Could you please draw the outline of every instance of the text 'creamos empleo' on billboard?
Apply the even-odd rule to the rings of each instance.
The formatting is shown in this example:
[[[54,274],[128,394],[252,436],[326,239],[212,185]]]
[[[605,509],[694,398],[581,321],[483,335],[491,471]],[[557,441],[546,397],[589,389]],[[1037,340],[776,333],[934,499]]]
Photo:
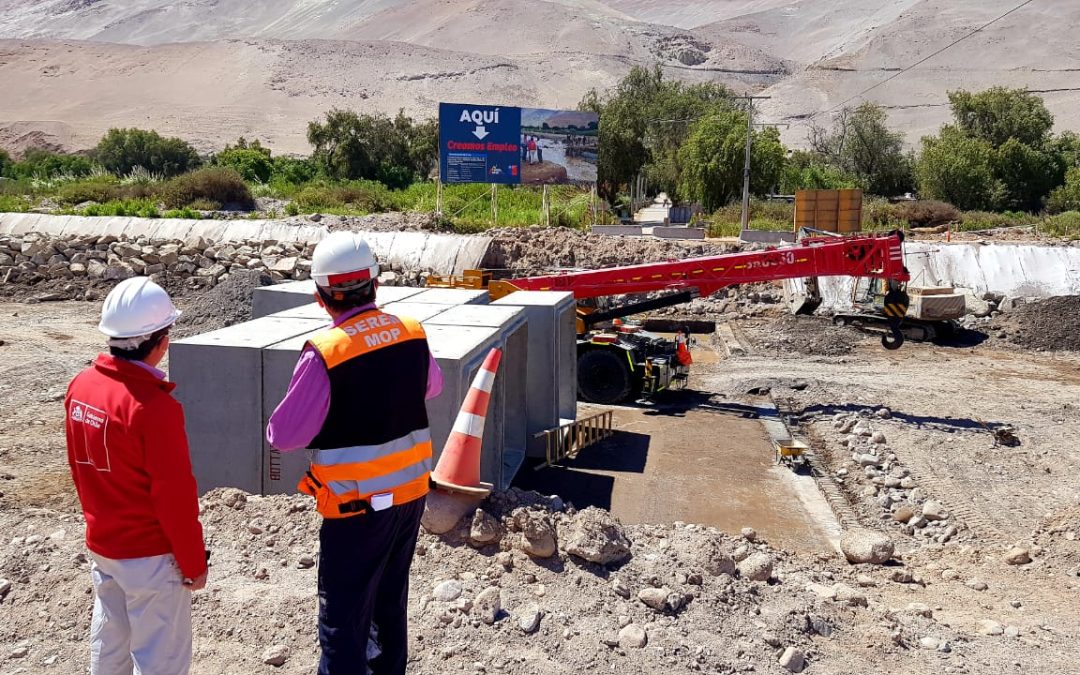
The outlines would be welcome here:
[[[599,148],[599,119],[597,114],[589,112],[470,104],[441,103],[439,111],[440,153],[440,178],[445,183],[564,184],[592,184],[596,183]]]

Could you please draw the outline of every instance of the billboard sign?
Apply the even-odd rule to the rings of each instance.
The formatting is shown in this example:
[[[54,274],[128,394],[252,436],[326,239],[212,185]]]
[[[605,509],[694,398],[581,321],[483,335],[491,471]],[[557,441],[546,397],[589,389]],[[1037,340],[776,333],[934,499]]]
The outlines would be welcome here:
[[[443,183],[558,184],[566,183],[585,184],[595,183],[598,152],[598,115],[590,112],[441,103],[439,118],[440,142],[440,176]]]

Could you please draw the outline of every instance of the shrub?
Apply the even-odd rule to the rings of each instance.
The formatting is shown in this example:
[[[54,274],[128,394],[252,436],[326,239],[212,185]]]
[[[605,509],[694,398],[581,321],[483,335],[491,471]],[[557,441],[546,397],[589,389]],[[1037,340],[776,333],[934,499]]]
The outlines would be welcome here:
[[[233,168],[247,181],[259,183],[266,183],[270,180],[274,166],[269,149],[262,147],[258,140],[249,143],[241,136],[235,146],[226,146],[214,159],[215,165]]]
[[[316,164],[310,159],[303,158],[277,157],[273,159],[272,178],[296,185],[308,182],[314,179],[318,172]]]
[[[129,174],[136,166],[167,177],[181,174],[199,166],[200,160],[196,151],[191,145],[178,138],[164,138],[155,131],[136,129],[114,129],[109,130],[94,150],[95,157],[105,168],[119,175]]]
[[[194,203],[200,200],[214,204],[212,210],[226,205],[248,210],[254,207],[254,201],[247,185],[241,176],[234,169],[223,167],[208,167],[172,178],[161,186],[160,195],[165,205],[170,208],[194,207]]]
[[[294,202],[291,201],[285,205],[285,212],[287,216],[295,216],[299,215],[300,211],[298,205]]]
[[[0,194],[0,212],[16,212],[16,213],[29,211],[31,207],[30,201],[25,197],[21,195],[10,195]]]
[[[297,194],[295,202],[301,210],[321,210],[350,208],[367,212],[377,212],[391,209],[394,205],[394,200],[388,189],[380,183],[371,181],[353,181],[346,183],[327,185],[310,185],[305,187]]]
[[[185,207],[180,209],[174,209],[166,211],[162,216],[163,218],[186,219],[201,219],[201,215],[198,211],[194,210],[189,207]]]
[[[1080,166],[1069,169],[1066,175],[1065,184],[1053,190],[1049,195],[1046,206],[1049,213],[1060,213],[1068,211],[1080,211]]]
[[[897,218],[908,223],[911,227],[931,227],[961,220],[961,213],[956,207],[948,203],[934,200],[922,200],[913,202],[905,202],[895,205],[895,214]]]
[[[53,198],[61,204],[74,205],[89,201],[103,203],[120,197],[120,186],[115,178],[103,177],[85,181],[70,182],[60,185]]]
[[[82,210],[82,215],[91,216],[109,216],[155,218],[161,217],[153,201],[143,199],[141,200],[115,200],[100,204],[93,204]]]
[[[1040,231],[1051,236],[1062,237],[1072,239],[1080,239],[1080,211],[1067,211],[1046,219],[1039,227]]]
[[[94,165],[88,158],[78,155],[67,155],[35,150],[31,150],[26,153],[22,161],[12,163],[7,167],[6,172],[8,177],[19,179],[38,179],[47,180],[62,177],[74,179],[91,175],[94,170]]]
[[[907,225],[907,222],[898,216],[896,206],[881,198],[865,197],[863,203],[862,226],[865,231],[878,231],[900,229]]]

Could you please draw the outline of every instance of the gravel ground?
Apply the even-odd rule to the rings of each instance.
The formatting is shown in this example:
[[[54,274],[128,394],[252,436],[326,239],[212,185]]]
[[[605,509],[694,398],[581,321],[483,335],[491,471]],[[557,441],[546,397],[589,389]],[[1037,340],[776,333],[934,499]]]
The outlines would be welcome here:
[[[424,534],[413,571],[411,672],[577,673],[592,670],[620,672],[785,672],[778,663],[789,648],[803,654],[810,673],[1075,673],[1080,559],[1080,450],[1062,439],[1080,420],[1080,357],[999,350],[985,345],[966,350],[914,344],[888,354],[870,342],[842,356],[814,356],[752,347],[750,355],[700,365],[695,386],[736,403],[762,382],[800,417],[802,426],[820,446],[824,471],[841,483],[853,517],[847,525],[881,531],[897,544],[890,566],[848,565],[840,556],[801,556],[731,534],[692,525],[611,526],[629,542],[629,558],[601,566],[569,552],[581,523],[605,517],[529,493],[510,492],[484,504],[484,519],[498,540],[479,546],[468,544],[469,522],[443,538]],[[65,463],[61,399],[66,381],[92,358],[101,340],[94,329],[96,306],[86,303],[0,304],[0,480],[0,580],[0,648],[0,671],[7,673],[75,673],[85,669],[91,593],[81,536],[83,527]],[[203,499],[203,516],[215,561],[208,590],[195,596],[196,673],[310,673],[316,658],[315,609],[316,515],[303,497],[259,498],[224,489]],[[885,438],[878,454],[916,479],[924,500],[938,500],[960,532],[944,545],[909,533],[885,514],[872,478],[858,474],[837,422],[864,421]],[[550,558],[537,559],[523,553],[523,536],[548,522],[561,550]],[[996,444],[993,430],[1007,424],[1015,428],[1019,446]],[[1003,559],[1016,544],[1024,547],[1033,562],[1012,566]],[[263,664],[273,647],[289,654],[280,668]],[[732,575],[732,563],[748,555]]]

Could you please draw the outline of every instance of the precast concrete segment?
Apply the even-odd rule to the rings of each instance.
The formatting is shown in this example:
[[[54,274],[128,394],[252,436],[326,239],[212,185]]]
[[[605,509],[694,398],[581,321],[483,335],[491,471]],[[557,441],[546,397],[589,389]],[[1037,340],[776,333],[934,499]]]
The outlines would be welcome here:
[[[326,316],[325,310],[321,309],[314,300],[316,289],[313,279],[279,284],[255,288],[252,301],[252,312],[253,318],[271,315],[311,318],[311,314],[316,310],[323,313],[316,316]],[[423,288],[391,286],[379,286],[376,295],[376,303],[380,307],[390,303],[406,299],[423,291]]]
[[[0,213],[0,234],[18,236],[35,233],[56,237],[95,236],[181,240],[197,237],[216,242],[242,242],[247,241],[316,243],[330,233],[325,225],[299,224],[276,220],[209,220],[68,216],[44,214]],[[465,270],[478,268],[491,242],[492,237],[421,232],[374,232],[356,231],[367,241],[382,264],[408,269],[429,269],[440,274],[462,274]]]
[[[408,301],[412,303],[426,303],[446,305],[487,305],[491,298],[486,290],[435,288],[430,288],[409,298]]]
[[[1045,246],[1021,244],[989,244],[905,242],[905,263],[911,273],[911,287],[950,287],[971,289],[977,296],[990,290],[1012,297],[1043,297],[1080,294],[1080,246]],[[854,279],[846,277],[822,277],[819,282],[824,308],[838,310],[850,308]],[[801,279],[785,280],[785,287],[790,292],[802,292],[804,285]]]
[[[529,327],[526,314],[521,307],[486,305],[460,305],[449,308],[424,322],[425,328],[438,326],[457,327],[483,327],[500,330],[501,363],[493,381],[491,408],[499,408],[504,422],[499,442],[500,452],[482,453],[481,469],[485,482],[491,483],[501,489],[508,487],[524,460],[529,439],[528,430],[528,403],[530,394],[528,384]]]
[[[533,437],[539,432],[556,427],[562,422],[577,419],[577,368],[576,305],[572,293],[549,291],[518,291],[493,302],[491,307],[519,307],[524,311],[528,327],[527,365],[525,378],[527,391],[526,424],[528,442],[527,454],[532,457],[543,457],[545,453],[544,440]]]
[[[265,347],[316,329],[326,324],[326,320],[290,319],[265,317],[174,342],[170,346],[169,378],[178,385],[174,395],[183,404],[194,472],[201,494],[216,487],[231,486],[255,493],[262,492],[264,409],[262,351]]]
[[[424,323],[430,348],[443,373],[444,387],[441,395],[427,403],[433,449],[437,458],[446,442],[473,379],[491,347],[499,346],[503,342],[500,328],[441,326]],[[261,373],[262,406],[260,414],[262,429],[286,392],[297,360],[306,342],[325,327],[324,323],[309,331],[267,346],[262,350]],[[259,491],[263,494],[294,493],[298,481],[309,465],[306,451],[283,453],[275,451],[266,444],[261,434],[258,438],[261,472],[258,477]],[[503,406],[505,395],[501,369],[492,386],[491,405],[484,430],[484,456],[488,459],[482,466],[482,478],[486,483],[501,479],[505,430]],[[408,303],[390,303],[384,310],[400,316],[419,317],[399,307]],[[445,305],[415,305],[414,309],[431,311],[435,316],[446,310]]]

